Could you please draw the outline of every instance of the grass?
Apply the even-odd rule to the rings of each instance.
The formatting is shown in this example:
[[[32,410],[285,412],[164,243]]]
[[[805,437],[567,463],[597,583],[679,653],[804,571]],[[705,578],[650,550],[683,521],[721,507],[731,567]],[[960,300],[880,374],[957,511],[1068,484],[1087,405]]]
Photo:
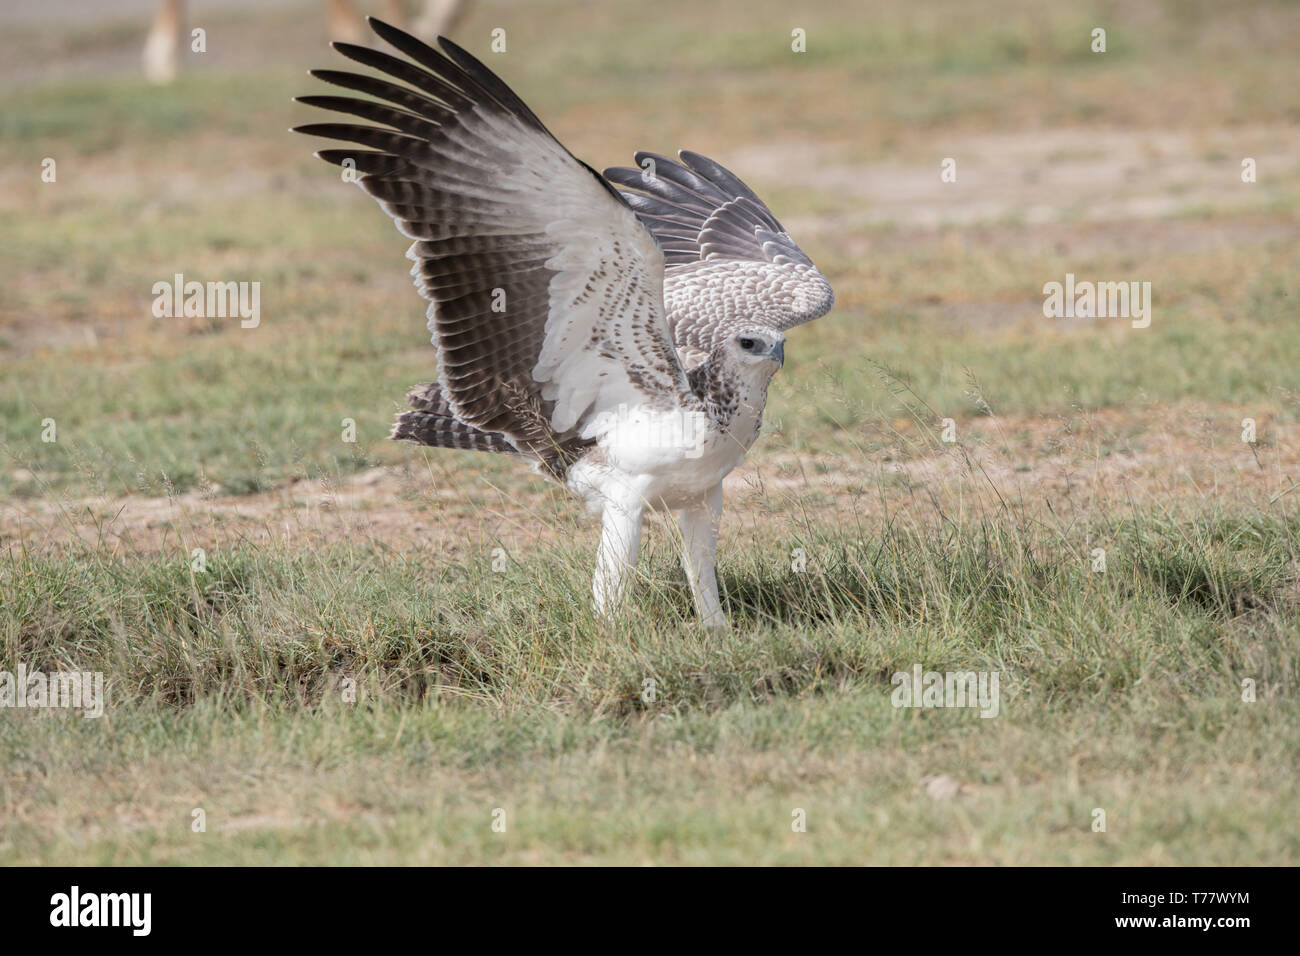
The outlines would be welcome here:
[[[668,531],[652,530],[632,603],[614,626],[595,621],[586,605],[595,534],[574,506],[502,458],[399,448],[382,439],[406,386],[434,375],[422,313],[390,224],[284,129],[306,118],[288,99],[312,87],[303,70],[329,63],[321,25],[290,11],[253,11],[210,21],[211,53],[159,90],[114,65],[136,60],[132,25],[20,26],[0,41],[0,57],[17,81],[0,120],[0,141],[19,170],[58,160],[57,184],[15,176],[0,187],[0,668],[102,671],[109,699],[104,718],[0,708],[0,863],[866,863],[1279,864],[1296,862],[1300,522],[1295,489],[1299,169],[1294,159],[1296,7],[1285,3],[998,5],[812,4],[798,14],[766,0],[739,5],[476,4],[463,31],[471,50],[502,25],[511,53],[492,60],[569,147],[598,167],[679,145],[718,155],[762,193],[836,287],[836,312],[791,334],[789,361],[770,394],[766,434],[729,488],[719,572],[734,627],[718,636],[697,629]],[[1153,326],[1043,319],[1042,285],[1064,277],[1152,282]],[[151,285],[180,272],[190,279],[262,282],[262,325],[151,316]],[[893,707],[894,674],[923,669],[999,673],[1000,713]],[[960,183],[942,186],[931,172],[949,154],[959,157]],[[1260,157],[1260,182],[1239,183],[1240,156]],[[1086,50],[1096,24],[1108,28],[1108,54]],[[788,53],[793,27],[808,30],[809,53]],[[1239,441],[1244,417],[1260,422],[1256,446]],[[939,439],[942,419],[954,419],[957,445]]]
[[[32,667],[104,671],[110,715],[98,721],[58,714],[0,719],[0,750],[32,807],[8,827],[3,846],[10,860],[77,862],[340,862],[520,862],[571,857],[596,862],[1280,862],[1294,859],[1298,839],[1289,825],[1297,750],[1293,689],[1300,660],[1294,590],[1300,515],[1271,518],[1139,518],[1091,535],[1109,543],[1107,572],[1096,574],[1074,544],[1049,530],[1003,523],[846,536],[843,527],[804,526],[785,541],[753,540],[722,567],[736,631],[716,638],[695,631],[667,549],[655,549],[634,608],[611,629],[571,598],[584,589],[591,549],[571,546],[494,574],[486,563],[448,566],[370,546],[304,554],[246,549],[221,556],[196,575],[184,554],[123,561],[100,551],[9,560],[2,565],[5,651]],[[914,666],[1001,674],[1001,715],[987,722],[968,712],[894,709],[891,676]],[[117,806],[131,826],[87,841],[53,823],[75,817],[92,779],[110,784],[95,804]],[[952,807],[917,795],[918,779],[947,774],[971,791]],[[796,806],[809,812],[808,834],[788,830]],[[812,556],[803,574],[788,568],[793,547]],[[1090,830],[1097,806],[1113,820],[1103,835]],[[192,809],[207,813],[207,833],[189,830]],[[507,837],[490,829],[495,808],[507,813]],[[1255,681],[1257,700],[1242,702],[1243,678]],[[344,703],[343,680],[356,681],[356,703]],[[129,779],[166,781],[143,793]]]

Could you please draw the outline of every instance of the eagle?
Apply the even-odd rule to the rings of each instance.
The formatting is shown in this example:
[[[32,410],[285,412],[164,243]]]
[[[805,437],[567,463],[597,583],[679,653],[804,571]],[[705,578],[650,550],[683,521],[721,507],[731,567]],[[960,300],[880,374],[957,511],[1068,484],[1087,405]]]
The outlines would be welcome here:
[[[353,145],[321,150],[315,156],[346,169],[412,242],[407,253],[437,353],[437,380],[413,387],[389,437],[422,445],[516,455],[581,497],[602,520],[592,590],[597,615],[614,616],[637,558],[647,511],[677,512],[683,563],[698,617],[706,627],[727,627],[715,577],[723,478],[741,462],[759,434],[769,382],[784,362],[785,330],[823,315],[834,305],[831,286],[759,197],[730,171],[702,155],[682,150],[678,161],[650,152],[635,153],[635,166],[596,171],[569,152],[506,83],[461,47],[440,36],[435,47],[372,17],[373,32],[406,57],[338,41],[335,50],[374,73],[313,69],[311,76],[366,97],[318,95],[296,97],[300,103],[367,121],[311,123],[294,131]]]

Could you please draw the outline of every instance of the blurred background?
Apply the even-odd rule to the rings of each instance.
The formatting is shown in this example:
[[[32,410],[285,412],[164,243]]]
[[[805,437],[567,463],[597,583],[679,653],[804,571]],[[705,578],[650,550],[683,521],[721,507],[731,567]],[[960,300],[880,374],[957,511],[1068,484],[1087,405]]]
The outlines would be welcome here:
[[[835,2],[620,3],[469,0],[455,16],[453,36],[509,81],[570,149],[597,169],[629,162],[634,150],[693,149],[718,158],[758,190],[836,287],[834,314],[792,335],[789,363],[770,403],[768,452],[916,451],[899,434],[999,414],[1049,426],[1073,411],[1116,410],[1118,432],[1218,420],[1226,440],[1248,412],[1266,429],[1295,417],[1297,334],[1294,328],[1300,171],[1300,4],[1285,2]],[[329,48],[331,4],[320,0],[197,0],[182,7],[172,83],[148,82],[141,55],[160,4],[152,0],[10,0],[0,12],[3,171],[0,175],[0,442],[0,491],[11,496],[169,494],[200,488],[236,494],[263,491],[286,479],[349,475],[416,454],[382,440],[407,385],[435,375],[420,301],[409,283],[404,241],[371,202],[310,153],[324,144],[286,131],[314,117],[290,97],[325,90],[305,70],[347,65]],[[1045,320],[1042,286],[1069,273],[1101,281],[1151,281],[1155,321],[1142,331],[1121,320]],[[261,282],[261,326],[243,330],[236,319],[154,318],[151,287],[179,272],[188,280]],[[439,452],[436,460],[510,482],[511,463]],[[59,444],[40,442],[43,419],[56,419]],[[341,419],[357,421],[357,443],[339,442]],[[1242,158],[1255,159],[1257,182],[1242,183]],[[957,182],[940,181],[943,159],[956,160]],[[44,159],[56,160],[56,182],[41,181]],[[1197,462],[1204,448],[1161,451]],[[792,52],[793,30],[805,31],[807,52]],[[191,50],[192,29],[204,30],[205,52]],[[380,2],[355,2],[357,13],[382,13]],[[1105,53],[1092,51],[1097,27],[1106,30]],[[504,31],[505,52],[492,51],[493,30]],[[1019,458],[1032,467],[1036,431]],[[421,17],[423,4],[407,3],[408,23]]]

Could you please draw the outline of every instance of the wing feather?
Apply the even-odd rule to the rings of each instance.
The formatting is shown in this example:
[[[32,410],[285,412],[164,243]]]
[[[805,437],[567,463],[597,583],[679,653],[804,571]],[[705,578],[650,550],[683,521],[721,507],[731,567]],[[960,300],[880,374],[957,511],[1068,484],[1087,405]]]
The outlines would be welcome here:
[[[664,258],[655,238],[616,189],[567,151],[508,86],[463,49],[440,37],[438,50],[372,17],[373,31],[411,60],[349,44],[334,44],[344,56],[379,71],[381,78],[338,71],[314,71],[324,81],[377,99],[322,94],[299,98],[309,106],[356,117],[375,125],[327,122],[299,126],[297,131],[360,145],[365,150],[328,149],[317,154],[335,165],[354,165],[360,183],[413,242],[408,252],[417,289],[429,301],[428,318],[439,360],[439,385],[448,413],[477,430],[501,435],[522,451],[591,440],[620,404],[687,402],[691,389],[672,342],[664,306]],[[689,224],[674,241],[691,240]]]
[[[833,291],[826,280],[758,196],[735,175],[711,159],[689,151],[680,152],[681,163],[653,153],[635,153],[637,168],[617,167],[603,172],[608,181],[623,188],[623,197],[661,244],[665,255],[665,296],[676,345],[684,363],[693,368],[726,336],[762,325],[781,331],[826,314],[834,303]]]

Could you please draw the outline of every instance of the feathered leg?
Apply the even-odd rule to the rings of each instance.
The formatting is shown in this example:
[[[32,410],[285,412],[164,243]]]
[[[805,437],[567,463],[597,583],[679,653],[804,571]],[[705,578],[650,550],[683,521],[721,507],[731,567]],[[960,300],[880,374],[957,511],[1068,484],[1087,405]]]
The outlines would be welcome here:
[[[716,551],[722,507],[722,487],[719,483],[698,503],[682,510],[677,515],[683,539],[682,565],[687,575],[698,615],[703,625],[710,628],[724,628],[729,625],[721,606],[716,575]]]
[[[613,615],[625,592],[627,574],[635,565],[638,557],[642,528],[642,511],[641,507],[625,508],[612,502],[605,504],[603,511],[602,529],[593,584],[594,603],[597,614],[607,618]]]
[[[380,5],[382,18],[391,25],[403,30],[408,30],[406,23],[406,11],[402,0],[383,0]]]

